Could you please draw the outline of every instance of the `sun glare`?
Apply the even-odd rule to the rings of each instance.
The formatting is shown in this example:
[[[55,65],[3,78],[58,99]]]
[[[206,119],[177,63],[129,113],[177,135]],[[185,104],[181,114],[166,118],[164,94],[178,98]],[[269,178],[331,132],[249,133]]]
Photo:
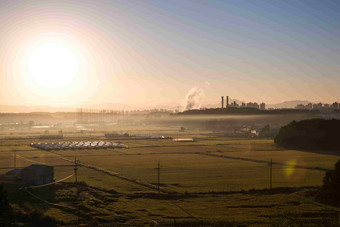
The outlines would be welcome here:
[[[35,82],[40,85],[47,88],[63,88],[71,85],[78,72],[78,62],[75,56],[70,49],[58,43],[44,43],[33,50],[28,59],[27,64],[28,70],[30,75]]]

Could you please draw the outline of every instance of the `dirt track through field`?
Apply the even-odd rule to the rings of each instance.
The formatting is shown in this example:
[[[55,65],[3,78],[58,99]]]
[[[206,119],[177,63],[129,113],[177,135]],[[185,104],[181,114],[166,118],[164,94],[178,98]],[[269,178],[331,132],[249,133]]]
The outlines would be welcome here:
[[[226,155],[213,154],[198,152],[194,154],[196,154],[209,156],[221,158],[239,160],[252,162],[261,163],[265,163],[269,165],[270,163],[270,161],[261,160],[246,158],[230,156]],[[300,168],[305,169],[323,171],[327,171],[331,169],[329,169],[318,167],[310,167],[298,165],[294,165],[295,168]],[[272,164],[274,165],[287,166],[291,166],[288,164],[282,163],[273,161]]]

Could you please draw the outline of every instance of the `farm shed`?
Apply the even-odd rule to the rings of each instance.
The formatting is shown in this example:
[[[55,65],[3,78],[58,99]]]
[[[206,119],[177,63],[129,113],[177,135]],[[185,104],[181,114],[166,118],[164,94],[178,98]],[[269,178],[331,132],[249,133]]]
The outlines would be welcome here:
[[[22,169],[18,175],[22,180],[23,183],[31,185],[40,185],[49,183],[54,182],[54,168],[51,166],[43,165],[33,164],[29,166]]]

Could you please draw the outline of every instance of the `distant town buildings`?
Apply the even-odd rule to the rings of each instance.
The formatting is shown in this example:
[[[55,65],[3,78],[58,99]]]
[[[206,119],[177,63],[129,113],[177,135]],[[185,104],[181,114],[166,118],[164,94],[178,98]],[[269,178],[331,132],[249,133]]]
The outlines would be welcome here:
[[[332,103],[334,104],[324,104],[320,102],[321,103],[309,103],[305,105],[301,104],[299,104],[294,108],[296,109],[309,110],[313,110],[328,111],[338,110],[339,108],[339,103],[337,102]]]
[[[295,109],[306,110],[318,110],[322,112],[331,112],[335,110],[339,110],[340,109],[340,105],[337,101],[331,104],[324,103],[318,102],[320,103],[309,103],[305,105],[303,104],[299,104],[295,106]],[[226,100],[225,107],[223,106],[224,102],[223,97],[222,95],[222,108],[226,108],[230,107],[237,108],[255,108],[261,110],[266,110],[266,104],[263,102],[259,104],[255,102],[242,103],[240,104],[235,101],[232,101],[229,105],[229,98],[230,97],[226,96]]]
[[[250,103],[247,103],[246,107],[250,108],[254,108],[259,109],[260,107],[256,102],[252,103],[253,102],[248,102]]]
[[[265,110],[265,103],[262,102],[260,105],[260,109],[263,110]]]

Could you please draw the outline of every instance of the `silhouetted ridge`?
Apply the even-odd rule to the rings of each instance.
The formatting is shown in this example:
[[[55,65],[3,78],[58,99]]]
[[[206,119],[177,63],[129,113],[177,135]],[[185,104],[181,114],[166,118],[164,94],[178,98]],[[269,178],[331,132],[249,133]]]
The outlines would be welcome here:
[[[208,114],[231,114],[240,115],[244,114],[245,115],[266,114],[280,114],[299,113],[305,113],[316,114],[320,112],[318,110],[314,110],[294,109],[280,109],[266,110],[262,110],[255,108],[248,108],[250,107],[242,108],[229,107],[227,108],[223,108],[199,109],[193,109],[178,113],[179,114],[189,115]]]
[[[318,149],[329,150],[336,150],[340,149],[340,120],[332,119],[333,120],[317,119],[311,119],[307,120],[303,120],[298,122],[294,121],[285,126],[281,128],[274,140],[276,144],[287,147],[291,147],[301,149],[320,150]]]

